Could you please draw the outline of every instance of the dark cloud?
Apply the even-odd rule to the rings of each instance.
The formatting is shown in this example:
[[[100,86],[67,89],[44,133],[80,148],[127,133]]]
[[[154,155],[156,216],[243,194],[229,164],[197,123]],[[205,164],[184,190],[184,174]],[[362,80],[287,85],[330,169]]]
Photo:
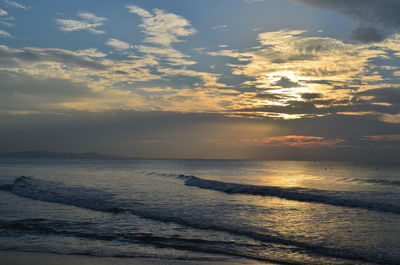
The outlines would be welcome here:
[[[352,31],[351,38],[354,40],[366,43],[376,42],[380,42],[384,40],[384,35],[377,29],[373,27],[364,27],[362,26]]]
[[[355,99],[362,104],[367,108],[383,113],[390,114],[400,114],[400,89],[395,87],[390,87],[388,88],[373,89],[362,92],[360,92],[355,95]],[[371,100],[366,100],[363,98],[372,98]],[[373,103],[371,106],[371,102]]]
[[[286,77],[282,77],[280,80],[276,81],[273,85],[278,86],[284,88],[288,88],[301,87],[301,85],[299,83],[295,82]]]
[[[260,136],[260,130],[265,131],[271,131],[271,125],[258,121],[234,118],[229,118],[215,114],[202,114],[162,112],[112,111],[97,113],[68,111],[70,112],[61,112],[57,115],[52,114],[24,115],[10,115],[0,114],[0,150],[4,151],[21,150],[63,150],[71,152],[80,152],[84,150],[92,150],[97,152],[146,157],[171,157],[238,158],[243,157],[242,148],[234,145],[244,137],[252,138]],[[215,142],[222,142],[217,147]]]
[[[60,49],[56,49],[46,48],[48,49],[32,48],[14,49],[1,45],[0,46],[0,65],[4,67],[23,67],[25,63],[50,62],[55,62],[87,68],[93,70],[104,70],[108,67],[87,57],[80,54],[65,50]]]
[[[64,79],[50,78],[46,79],[42,78],[36,78],[26,74],[22,73],[4,70],[0,70],[0,98],[5,99],[0,101],[0,110],[19,111],[38,110],[42,109],[43,104],[48,105],[89,97],[97,97],[96,92],[90,89],[86,84]]]
[[[305,94],[301,94],[302,98],[306,100],[313,100],[318,98],[322,98],[323,96],[322,94],[318,93],[303,93]]]
[[[294,100],[285,102],[286,105],[269,105],[239,109],[235,111],[241,112],[254,113],[255,117],[260,112],[280,114],[303,115],[312,117],[316,115],[331,115],[339,113],[375,113],[376,117],[380,114],[400,114],[400,90],[395,88],[388,88],[386,89],[376,89],[358,93],[356,93],[352,99],[346,100],[324,100],[320,94],[316,93],[306,93],[302,94],[302,98],[306,101],[300,101]],[[272,100],[281,100],[280,95],[270,94],[267,93],[263,94],[258,94],[256,98],[264,98]]]
[[[366,135],[398,134],[400,125],[384,123],[368,116],[358,117],[335,115],[310,119],[287,120],[232,118],[216,114],[204,114],[160,112],[112,111],[98,113],[82,112],[61,112],[57,114],[15,115],[0,114],[0,151],[39,150],[78,152],[94,151],[104,153],[146,157],[216,158],[296,159],[392,159],[400,156],[400,146],[395,143],[388,147],[367,146],[364,139]],[[243,140],[260,139],[282,135],[314,136],[329,139],[343,139],[344,143],[337,146],[327,147],[322,146],[304,149],[284,146],[280,147],[274,147],[262,145],[245,145]]]
[[[255,94],[255,98],[264,99],[274,100],[278,100],[287,99],[291,97],[283,94],[266,93],[260,93],[256,95]]]
[[[128,75],[129,73],[125,71],[118,70],[113,72],[116,74],[123,75]]]
[[[400,88],[398,87],[388,87],[390,88],[385,88],[373,89],[362,92],[357,93],[356,95],[359,96],[370,96],[374,97],[374,101],[377,102],[384,102],[394,104],[398,107],[400,112]]]
[[[363,42],[382,41],[390,32],[398,32],[400,24],[400,0],[292,0],[294,1],[303,3],[314,7],[328,9],[333,9],[349,17],[362,25],[352,33],[352,37],[356,40]]]

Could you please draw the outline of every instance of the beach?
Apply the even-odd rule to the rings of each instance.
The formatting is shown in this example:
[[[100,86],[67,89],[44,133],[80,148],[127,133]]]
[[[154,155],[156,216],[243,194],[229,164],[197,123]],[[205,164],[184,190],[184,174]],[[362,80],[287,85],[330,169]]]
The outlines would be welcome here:
[[[152,259],[130,258],[120,258],[98,257],[92,257],[80,255],[65,255],[41,253],[18,252],[10,251],[0,251],[0,264],[5,265],[82,265],[185,265],[183,264],[192,265],[241,265],[245,264],[250,265],[262,265],[273,264],[271,263],[261,263],[245,261],[238,262],[233,260],[231,261],[218,262],[214,261],[188,261]]]

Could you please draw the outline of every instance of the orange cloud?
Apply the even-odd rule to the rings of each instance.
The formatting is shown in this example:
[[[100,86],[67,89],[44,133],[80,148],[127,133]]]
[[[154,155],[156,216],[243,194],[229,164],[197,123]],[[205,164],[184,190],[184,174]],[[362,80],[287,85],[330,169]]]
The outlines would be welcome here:
[[[373,141],[400,141],[400,134],[395,134],[393,135],[378,135],[364,136],[363,139]]]
[[[245,142],[262,145],[278,146],[301,147],[306,147],[329,146],[333,146],[344,142],[344,139],[328,139],[324,137],[310,136],[286,135],[288,136],[280,136],[263,138],[259,139],[245,140]]]

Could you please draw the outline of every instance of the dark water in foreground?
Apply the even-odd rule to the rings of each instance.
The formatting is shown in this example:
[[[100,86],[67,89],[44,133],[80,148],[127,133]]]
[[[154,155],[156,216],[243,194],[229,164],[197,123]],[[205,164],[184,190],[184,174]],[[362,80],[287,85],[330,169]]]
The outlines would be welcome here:
[[[237,259],[244,262],[251,260],[281,264],[400,264],[400,165],[395,163],[315,162],[276,162],[197,160],[71,159],[0,159],[0,250],[8,250],[87,255],[110,257],[136,257],[187,260],[208,260],[213,261]]]

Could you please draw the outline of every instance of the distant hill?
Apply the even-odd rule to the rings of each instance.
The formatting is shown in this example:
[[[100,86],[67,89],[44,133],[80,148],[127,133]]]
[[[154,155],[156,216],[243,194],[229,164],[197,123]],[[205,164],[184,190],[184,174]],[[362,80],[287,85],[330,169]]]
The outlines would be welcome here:
[[[113,156],[100,154],[92,152],[82,153],[69,153],[61,152],[41,151],[22,151],[18,152],[14,152],[0,153],[0,158],[113,158]]]

